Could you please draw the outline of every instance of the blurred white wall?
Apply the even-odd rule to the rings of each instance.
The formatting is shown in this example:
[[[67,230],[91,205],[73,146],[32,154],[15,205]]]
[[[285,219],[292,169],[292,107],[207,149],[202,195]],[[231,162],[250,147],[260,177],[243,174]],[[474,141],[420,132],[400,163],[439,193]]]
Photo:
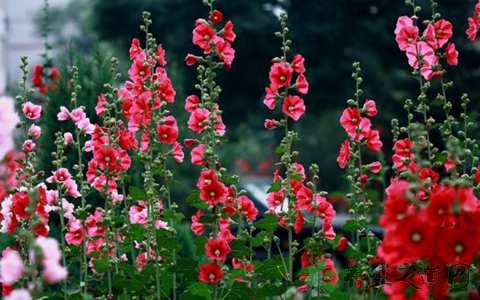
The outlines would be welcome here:
[[[16,84],[21,74],[19,67],[21,56],[28,56],[30,67],[41,60],[40,56],[43,51],[43,40],[36,32],[34,21],[34,17],[37,12],[41,10],[44,4],[44,0],[0,0],[0,91],[0,95],[4,89],[5,82]],[[50,6],[65,5],[68,0],[49,0]]]

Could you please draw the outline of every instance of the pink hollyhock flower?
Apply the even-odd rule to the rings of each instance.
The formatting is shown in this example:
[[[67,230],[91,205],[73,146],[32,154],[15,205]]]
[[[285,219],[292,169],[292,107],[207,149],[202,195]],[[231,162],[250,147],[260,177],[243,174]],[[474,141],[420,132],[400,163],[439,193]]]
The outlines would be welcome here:
[[[210,22],[211,20],[213,24],[217,25],[221,23],[223,19],[223,14],[222,12],[218,10],[214,10],[209,16]]]
[[[95,125],[91,124],[89,118],[85,118],[83,119],[82,119],[77,122],[76,123],[77,127],[83,132],[87,133],[88,134],[92,134],[95,129]]]
[[[142,48],[141,48],[139,39],[135,38],[133,38],[131,44],[131,46],[129,50],[130,59],[133,60],[140,54],[142,53]]]
[[[381,151],[381,149],[383,145],[380,139],[379,131],[377,130],[370,130],[367,136],[367,147],[372,151],[377,152]]]
[[[210,120],[210,112],[208,109],[202,108],[196,108],[190,115],[188,122],[188,126],[193,132],[198,133],[202,133],[206,126]]]
[[[64,145],[69,145],[73,143],[73,137],[72,133],[68,132],[64,133]]]
[[[201,102],[198,96],[196,95],[189,95],[185,100],[185,109],[186,111],[191,113],[192,112],[196,109],[199,108],[200,102]]]
[[[34,124],[33,124],[29,127],[28,131],[28,135],[31,137],[36,140],[40,138],[42,131],[41,127],[38,126]]]
[[[376,161],[370,164],[370,171],[375,174],[377,174],[381,171],[382,165],[379,161]]]
[[[8,97],[4,96],[0,96],[0,152],[0,160],[2,160],[8,152],[14,148],[14,132],[17,125],[20,121],[19,117],[15,111],[15,106],[13,98]]]
[[[264,127],[269,130],[274,130],[272,129],[278,128],[276,127],[280,124],[277,120],[271,119],[266,119],[264,122]]]
[[[345,168],[350,157],[350,142],[347,140],[345,140],[341,145],[338,157],[337,158],[337,162],[340,168],[343,169]]]
[[[105,95],[102,94],[97,97],[97,103],[95,107],[95,111],[97,115],[101,117],[105,112],[106,109],[105,106],[107,102]]]
[[[138,205],[134,205],[130,207],[129,211],[129,215],[130,223],[133,224],[147,224],[148,220],[148,212],[146,204],[144,201],[138,201]]]
[[[479,28],[479,26],[475,20],[474,18],[470,17],[468,19],[468,29],[466,30],[467,38],[471,41],[475,41],[476,39]]]
[[[225,65],[226,69],[228,70],[230,69],[234,59],[235,55],[235,50],[232,48],[230,43],[221,38],[217,37],[215,40],[215,43],[217,54],[220,60],[222,60]]]
[[[30,120],[36,120],[40,118],[42,112],[42,108],[40,105],[36,105],[29,101],[22,105],[22,111],[25,117]]]
[[[294,71],[299,74],[304,74],[305,72],[305,68],[304,64],[305,60],[303,56],[300,54],[295,54],[292,61],[291,65]]]
[[[407,46],[406,53],[408,60],[409,65],[415,69],[418,69],[426,65],[431,66],[437,64],[438,60],[434,52],[433,48],[429,46],[426,42],[420,41],[420,42]]]
[[[223,36],[225,40],[231,43],[233,43],[234,42],[236,38],[236,34],[234,32],[234,25],[232,21],[227,21],[225,24],[223,31]]]
[[[66,268],[60,265],[60,263],[49,260],[48,260],[44,262],[44,266],[43,277],[45,281],[46,282],[50,284],[54,284],[64,280],[68,277],[68,272]]]
[[[192,42],[196,45],[203,49],[203,50],[208,51],[210,50],[210,44],[214,39],[216,37],[216,33],[215,30],[204,20],[200,19],[196,21],[196,26],[193,31],[193,35]]]
[[[172,155],[174,159],[177,163],[182,163],[184,159],[184,154],[183,149],[181,144],[177,142],[174,142],[172,146]]]
[[[445,51],[446,60],[449,65],[456,66],[458,65],[458,51],[457,51],[454,43],[449,43],[446,47],[446,53]]]
[[[366,114],[366,115],[370,117],[374,117],[378,114],[376,104],[374,100],[367,100],[364,104],[362,109]]]
[[[28,290],[26,289],[13,289],[8,296],[5,296],[4,300],[31,300],[32,298]]]
[[[31,139],[29,139],[24,142],[22,147],[23,151],[27,153],[31,152],[35,149],[36,145]]]
[[[275,108],[276,102],[276,92],[278,92],[270,87],[266,87],[265,89],[266,95],[263,101],[264,104],[271,110],[272,110]]]
[[[284,114],[296,121],[303,115],[306,109],[305,106],[303,99],[295,95],[289,95],[284,99],[282,107],[282,112],[283,110]]]
[[[185,58],[185,64],[186,62],[187,66],[191,66],[195,64],[198,61],[199,57],[192,54],[188,53]]]
[[[83,109],[84,108],[77,108],[73,110],[72,110],[70,114],[71,119],[75,122],[78,122],[86,118],[86,114]]]
[[[156,129],[157,131],[157,135],[160,142],[168,144],[173,144],[177,139],[179,134],[177,122],[175,118],[173,116],[169,115],[162,118]]]
[[[25,268],[22,260],[20,255],[17,251],[7,248],[2,252],[2,257],[0,260],[0,281],[4,284],[10,285],[14,283],[18,280],[23,276],[25,272]]]
[[[70,114],[69,110],[65,107],[64,106],[60,106],[60,111],[57,115],[57,120],[60,121],[65,121],[69,119],[70,118]]]
[[[53,175],[47,178],[47,182],[52,183],[63,183],[71,179],[71,175],[68,170],[69,169],[63,168],[61,168],[57,170],[52,172]]]
[[[67,278],[68,274],[66,268],[61,266],[59,263],[61,259],[61,253],[58,244],[56,240],[52,238],[39,237],[36,239],[36,243],[42,251],[43,258],[42,260],[43,270],[43,275],[44,279],[47,283],[52,284],[59,282]]]
[[[77,219],[71,219],[68,224],[68,231],[65,235],[65,239],[68,244],[78,246],[82,243],[84,236],[84,229],[81,222]]]
[[[167,230],[171,227],[169,227],[167,222],[160,220],[156,220],[154,223],[155,228],[161,230],[159,229],[166,230]]]
[[[191,163],[194,165],[202,166],[206,165],[207,161],[206,163],[204,156],[206,148],[207,147],[203,144],[199,144],[191,150]]]
[[[273,90],[276,90],[283,87],[289,87],[291,84],[292,75],[293,71],[292,67],[282,62],[277,62],[272,65],[270,71],[269,75],[270,85]]]
[[[397,19],[396,27],[394,31],[395,36],[396,35],[399,34],[402,29],[406,27],[409,27],[414,26],[412,18],[411,18],[407,16],[402,16]]]
[[[395,39],[398,45],[400,50],[405,51],[410,45],[414,45],[418,40],[419,36],[419,30],[417,26],[405,26],[400,30]]]
[[[199,210],[191,217],[191,229],[194,234],[198,236],[202,235],[204,232],[205,226],[200,221],[201,217],[204,215],[203,211]]]
[[[74,205],[66,200],[67,199],[62,199],[62,207],[64,215],[63,216],[70,221],[75,219],[74,214],[73,216],[74,209]],[[57,197],[58,199],[58,196]]]
[[[79,198],[81,195],[79,191],[78,190],[78,186],[75,181],[71,179],[64,182],[64,186],[66,187],[67,193],[70,197],[77,198]]]
[[[298,92],[302,94],[308,94],[309,84],[306,78],[303,74],[300,74],[297,78],[296,83],[296,87]]]

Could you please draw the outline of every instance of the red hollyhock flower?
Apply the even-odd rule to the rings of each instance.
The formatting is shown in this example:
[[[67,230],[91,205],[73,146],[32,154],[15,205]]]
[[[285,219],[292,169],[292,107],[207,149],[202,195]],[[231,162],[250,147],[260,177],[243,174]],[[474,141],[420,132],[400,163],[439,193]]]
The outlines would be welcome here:
[[[130,78],[134,81],[139,82],[143,82],[151,75],[151,71],[150,68],[142,57],[137,56],[132,65],[128,71],[128,74]]]
[[[446,46],[446,50],[445,54],[447,62],[449,65],[456,66],[458,65],[458,51],[457,51],[454,43],[450,43]]]
[[[306,78],[303,74],[302,74],[298,76],[296,82],[296,87],[298,92],[305,95],[306,94],[308,93],[309,85],[309,84]]]
[[[303,74],[305,73],[305,69],[304,62],[305,60],[303,56],[299,54],[295,54],[292,61],[291,65],[294,71],[299,74]]]
[[[210,50],[210,44],[214,39],[216,36],[216,32],[205,20],[199,19],[196,22],[196,26],[193,31],[193,35],[192,42],[196,45],[203,49],[203,50],[208,51]]]
[[[356,130],[359,125],[362,118],[361,117],[360,112],[358,108],[349,107],[344,110],[340,118],[340,124],[349,135],[349,136],[354,137],[356,134]]]
[[[159,141],[163,143],[169,144],[173,144],[177,140],[179,133],[176,119],[172,116],[165,116],[157,126],[157,133]]]
[[[224,273],[221,269],[217,264],[213,262],[214,263],[204,264],[202,265],[199,270],[199,280],[202,282],[213,285],[217,284],[223,277]]]
[[[216,239],[209,239],[206,244],[205,249],[205,251],[207,258],[213,261],[225,262],[226,259],[228,255],[231,251],[231,249],[227,242],[227,241],[218,238]]]
[[[210,21],[212,21],[213,24],[217,25],[221,23],[223,19],[223,14],[222,12],[218,10],[214,10],[210,15],[209,17]]]
[[[200,190],[200,199],[208,204],[212,206],[218,205],[220,203],[224,201],[227,194],[227,189],[225,185],[221,182],[217,180],[211,183],[211,184],[203,186]]]
[[[338,166],[342,169],[344,169],[346,166],[350,157],[350,142],[347,140],[346,140],[341,144],[337,160]]]
[[[347,238],[342,236],[339,240],[337,245],[336,250],[339,252],[344,252],[348,246],[348,240]]]
[[[185,58],[185,64],[186,62],[187,66],[191,66],[195,64],[198,61],[199,57],[192,54],[188,53]]]
[[[268,130],[272,130],[276,128],[280,124],[277,120],[273,119],[265,119],[264,123],[264,127]]]
[[[139,39],[135,38],[133,38],[131,44],[129,51],[130,59],[133,61],[137,56],[143,52],[142,48],[141,48]]]
[[[453,27],[451,23],[447,20],[441,19],[432,24],[428,24],[424,32],[425,41],[434,49],[438,49],[444,46],[453,35]]]
[[[231,43],[233,43],[234,42],[236,38],[236,34],[234,32],[234,26],[232,21],[227,21],[224,27],[223,32],[223,36],[225,40]]]
[[[471,41],[475,41],[476,39],[479,28],[479,26],[475,20],[474,18],[470,17],[468,19],[468,27],[466,31],[467,38]]]
[[[282,112],[283,110],[284,114],[296,121],[304,114],[306,109],[305,106],[303,99],[298,96],[294,95],[289,95],[284,99],[282,107]]]
[[[380,219],[379,223],[382,227],[387,228],[395,226],[402,220],[408,216],[413,213],[413,208],[412,204],[408,201],[407,197],[410,190],[410,184],[408,181],[404,180],[393,179],[391,183],[386,190],[386,199],[384,203],[384,212]]]
[[[292,75],[293,71],[292,67],[291,67],[285,63],[281,62],[277,62],[272,65],[270,71],[269,75],[270,85],[273,90],[277,90],[280,88],[285,87],[289,87],[291,84]]]
[[[438,255],[442,260],[451,264],[471,264],[473,260],[479,252],[480,246],[478,230],[476,228],[472,228],[468,223],[452,229],[442,229],[440,233],[442,237],[442,243],[441,247],[438,247]]]
[[[197,108],[191,113],[188,121],[188,125],[189,129],[190,129],[196,133],[202,133],[210,120],[210,112],[208,109],[202,108]]]
[[[258,211],[253,202],[253,201],[246,196],[242,194],[237,200],[240,206],[239,211],[240,209],[240,212],[246,219],[250,221],[254,221],[257,217]]]
[[[378,253],[380,257],[384,258],[387,264],[396,265],[413,262],[420,259],[427,259],[431,258],[436,248],[436,244],[438,233],[437,227],[432,226],[428,219],[428,214],[424,211],[403,219],[401,223],[394,227],[388,228],[385,235],[383,244],[378,249]]]
[[[304,226],[305,222],[303,215],[301,212],[296,212],[295,215],[295,221],[293,227],[295,233],[298,234],[302,231]]]
[[[13,195],[12,202],[12,210],[15,214],[18,217],[22,219],[29,219],[31,214],[27,212],[27,208],[29,207],[30,203],[31,200],[29,195],[25,192],[18,192]]]

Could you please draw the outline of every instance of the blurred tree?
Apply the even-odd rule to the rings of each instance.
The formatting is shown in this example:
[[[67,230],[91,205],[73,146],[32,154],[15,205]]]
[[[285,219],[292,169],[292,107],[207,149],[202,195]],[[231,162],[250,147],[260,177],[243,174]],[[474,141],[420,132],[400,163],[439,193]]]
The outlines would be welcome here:
[[[302,146],[302,158],[306,162],[316,162],[323,166],[324,184],[330,188],[340,187],[339,172],[335,162],[336,152],[343,136],[337,120],[346,100],[353,92],[353,84],[350,78],[352,61],[359,59],[365,72],[365,95],[378,101],[380,112],[378,121],[382,123],[386,151],[390,149],[388,120],[399,115],[404,99],[416,96],[418,89],[417,83],[410,75],[410,68],[403,53],[399,51],[394,40],[393,31],[397,17],[411,13],[402,1],[378,0],[331,0],[315,1],[293,0],[235,0],[217,2],[227,18],[234,20],[237,35],[236,48],[236,60],[231,71],[221,78],[224,89],[221,99],[227,125],[232,128],[244,122],[250,130],[252,136],[262,129],[262,118],[268,113],[261,101],[266,83],[270,59],[277,55],[279,43],[272,33],[279,29],[275,14],[284,9],[289,13],[293,40],[297,48],[293,50],[306,56],[307,70],[311,90],[306,99],[308,112],[299,124],[303,139]],[[111,1],[93,0],[89,3],[86,23],[99,39],[108,41],[126,55],[132,37],[141,35],[138,29],[143,9],[151,11],[154,18],[153,29],[157,38],[166,48],[170,62],[181,62],[187,52],[195,50],[191,42],[191,33],[195,19],[207,13],[200,0],[123,0]],[[447,77],[457,82],[451,98],[457,101],[461,92],[468,91],[474,99],[478,97],[480,91],[475,89],[480,74],[476,69],[480,64],[477,45],[467,43],[464,32],[466,28],[466,19],[473,11],[475,0],[442,0],[440,4],[440,14],[454,23],[454,39],[460,52],[460,68],[452,68]],[[177,75],[174,81],[181,103],[184,96],[193,91],[193,73],[178,63],[175,67]],[[232,147],[243,145],[245,130],[228,132]],[[423,5],[422,17],[429,17],[429,0],[416,1]],[[261,150],[257,155],[259,160],[265,159]],[[263,135],[257,139],[265,144]],[[247,158],[256,157],[249,152]],[[479,109],[476,103],[472,110]]]

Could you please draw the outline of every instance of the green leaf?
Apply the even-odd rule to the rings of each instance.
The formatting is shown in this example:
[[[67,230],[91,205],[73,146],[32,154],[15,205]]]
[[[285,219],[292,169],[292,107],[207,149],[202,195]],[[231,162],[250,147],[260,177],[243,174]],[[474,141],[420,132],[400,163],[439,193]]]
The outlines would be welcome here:
[[[133,186],[129,188],[129,193],[132,198],[132,199],[137,200],[145,200],[146,198],[146,194],[144,190],[138,187]]]
[[[94,264],[95,270],[99,273],[103,273],[107,272],[107,271],[109,267],[109,260],[106,258],[100,258],[95,260],[94,259]]]
[[[347,220],[343,226],[343,229],[347,231],[351,231],[352,232],[357,230],[361,228],[360,227],[357,221],[353,220]]]
[[[278,182],[274,182],[270,187],[267,192],[276,192],[280,191],[281,187],[281,183],[279,180]]]
[[[212,299],[212,292],[211,287],[204,283],[198,282],[189,287],[186,293],[187,295],[198,296],[204,299]],[[188,297],[181,297],[184,299],[192,299],[187,296]]]
[[[265,230],[269,233],[272,233],[277,229],[278,225],[278,220],[279,220],[278,216],[277,216],[273,214],[265,214],[263,217],[254,224],[256,228]]]
[[[208,208],[208,205],[200,199],[198,190],[193,190],[190,195],[187,197],[186,202],[192,206],[198,209],[204,210]]]

